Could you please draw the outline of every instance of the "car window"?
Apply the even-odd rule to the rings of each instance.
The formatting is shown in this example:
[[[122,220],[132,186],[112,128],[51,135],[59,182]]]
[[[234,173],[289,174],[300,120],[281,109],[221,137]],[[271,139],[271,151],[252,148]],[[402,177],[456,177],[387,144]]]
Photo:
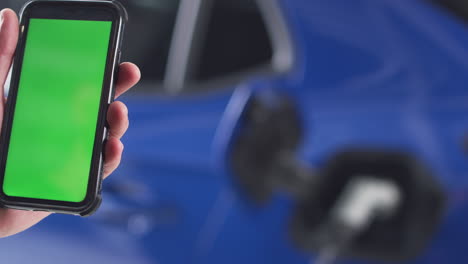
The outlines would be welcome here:
[[[197,59],[189,62],[195,65],[190,65],[191,72],[181,92],[195,92],[213,89],[224,88],[226,84],[219,84],[225,80],[232,80],[232,76],[241,76],[241,78],[233,78],[238,81],[247,78],[246,74],[251,74],[260,68],[264,69],[271,65],[274,54],[274,46],[264,16],[257,0],[207,0],[211,1],[208,12],[204,12],[207,17],[202,29],[203,37],[191,56]],[[129,21],[126,28],[123,46],[123,61],[130,61],[135,63],[140,67],[142,74],[142,80],[132,93],[147,92],[165,93],[169,91],[164,81],[167,76],[168,62],[171,50],[174,46],[174,37],[177,21],[184,18],[178,17],[182,0],[120,0],[129,13]],[[7,0],[0,3],[0,8],[8,7],[18,11],[27,0]],[[215,79],[217,84],[207,85]]]
[[[141,68],[142,74],[142,81],[155,83],[163,80],[167,63],[167,59],[173,32],[179,4],[179,0],[160,0],[156,1],[152,0],[121,0],[127,9],[130,18],[126,31],[123,46],[123,61],[131,61],[137,64]]]
[[[193,76],[194,81],[204,81],[222,77],[234,73],[247,70],[256,66],[268,64],[272,60],[273,51],[271,43],[263,17],[255,0],[216,0],[213,4],[212,12],[207,24],[205,41],[200,52],[199,61]]]

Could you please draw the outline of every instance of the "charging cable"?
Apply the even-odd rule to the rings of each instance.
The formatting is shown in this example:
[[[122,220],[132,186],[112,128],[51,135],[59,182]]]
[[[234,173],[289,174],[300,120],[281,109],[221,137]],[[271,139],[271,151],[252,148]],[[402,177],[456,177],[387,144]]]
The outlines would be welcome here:
[[[379,219],[384,219],[393,216],[400,205],[402,198],[401,190],[393,181],[365,175],[359,175],[351,180],[345,188],[343,194],[339,197],[332,210],[328,219],[322,227],[322,231],[324,244],[319,256],[314,260],[310,264],[331,264],[335,262],[344,249],[351,244],[356,237],[367,230],[374,220]]]

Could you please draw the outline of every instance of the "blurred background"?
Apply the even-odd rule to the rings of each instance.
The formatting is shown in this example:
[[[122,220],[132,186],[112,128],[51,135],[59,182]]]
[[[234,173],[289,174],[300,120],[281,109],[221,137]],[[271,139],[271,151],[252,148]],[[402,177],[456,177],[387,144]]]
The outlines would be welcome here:
[[[124,44],[123,59],[138,64],[142,71],[142,82],[122,98],[130,108],[131,127],[124,139],[126,147],[121,167],[104,184],[104,202],[97,214],[89,218],[54,215],[26,232],[0,241],[0,252],[9,264],[38,263],[146,263],[299,263],[407,263],[468,263],[468,213],[468,1],[457,0],[121,0],[130,14]],[[20,10],[25,0],[1,0],[0,7]]]

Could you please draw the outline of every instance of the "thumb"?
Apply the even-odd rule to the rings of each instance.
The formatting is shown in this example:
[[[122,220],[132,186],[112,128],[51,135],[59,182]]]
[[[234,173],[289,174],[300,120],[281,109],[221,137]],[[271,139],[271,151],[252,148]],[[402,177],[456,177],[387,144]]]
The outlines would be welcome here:
[[[0,82],[2,98],[4,93],[3,89],[10,69],[13,57],[15,52],[18,39],[19,31],[19,24],[18,19],[16,14],[13,10],[9,9],[5,9],[0,12]],[[4,100],[0,100],[0,117],[3,117],[3,112]]]

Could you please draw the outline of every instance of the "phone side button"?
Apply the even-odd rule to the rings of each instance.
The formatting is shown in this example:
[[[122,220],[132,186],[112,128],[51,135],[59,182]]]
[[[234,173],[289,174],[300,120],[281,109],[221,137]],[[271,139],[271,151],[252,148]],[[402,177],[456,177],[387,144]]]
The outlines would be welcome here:
[[[104,173],[103,175],[104,165],[104,157],[102,157],[99,164],[98,179],[98,184],[97,188],[98,194],[99,196],[102,192],[102,187],[103,179]]]
[[[120,49],[118,52],[117,59],[117,63],[120,64],[122,55],[122,51]],[[118,64],[117,66],[119,66]]]
[[[101,194],[102,193],[103,183],[103,168],[101,168],[99,173],[98,186],[98,194]]]
[[[104,128],[103,137],[103,142],[104,144],[107,139],[108,137],[108,131],[107,124]]]

